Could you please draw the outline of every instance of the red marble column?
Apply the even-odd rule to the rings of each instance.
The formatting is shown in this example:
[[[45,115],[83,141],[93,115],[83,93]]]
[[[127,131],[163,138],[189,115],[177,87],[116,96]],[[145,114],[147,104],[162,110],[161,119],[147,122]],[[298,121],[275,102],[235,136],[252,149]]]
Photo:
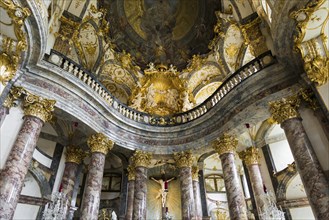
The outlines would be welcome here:
[[[92,154],[88,169],[88,174],[82,203],[81,212],[82,214],[81,219],[86,220],[97,220],[98,216],[100,200],[101,189],[102,185],[103,175],[105,163],[105,157],[109,150],[111,150],[113,146],[113,142],[104,135],[100,133],[93,135],[89,138],[87,142]]]
[[[230,219],[235,220],[240,220],[244,219],[247,220],[247,210],[242,188],[240,182],[239,175],[235,163],[235,158],[234,153],[236,149],[238,142],[236,138],[225,133],[221,138],[214,143],[214,148],[219,155],[221,160],[224,178],[224,181],[227,195],[230,217]]]
[[[140,151],[136,151],[132,157],[132,161],[135,166],[135,185],[134,196],[133,215],[133,219],[136,220],[143,220],[147,219],[146,213],[147,205],[147,171],[151,161],[151,154],[144,152]]]
[[[176,164],[179,169],[179,177],[181,185],[181,194],[182,214],[182,219],[185,220],[195,219],[196,216],[195,205],[193,190],[191,167],[194,159],[190,151],[186,151],[188,152],[184,152],[176,153],[174,154],[174,158],[176,162]]]
[[[0,219],[12,219],[14,213],[17,205],[18,201],[24,182],[23,182],[28,171],[28,168],[31,161],[36,144],[44,122],[51,119],[51,114],[54,109],[55,101],[44,99],[34,95],[30,94],[24,98],[24,121],[14,144],[5,164],[0,176]]]
[[[295,161],[297,170],[301,177],[311,208],[316,219],[329,219],[329,183],[314,152],[313,148],[302,124],[300,116],[298,112],[299,102],[300,102],[298,98],[293,96],[274,102],[270,102],[270,111],[274,120],[279,123],[280,123],[285,133]]]
[[[135,187],[135,167],[134,167],[130,165],[128,168],[128,193],[127,210],[126,219],[128,220],[132,220],[133,214],[134,195]]]

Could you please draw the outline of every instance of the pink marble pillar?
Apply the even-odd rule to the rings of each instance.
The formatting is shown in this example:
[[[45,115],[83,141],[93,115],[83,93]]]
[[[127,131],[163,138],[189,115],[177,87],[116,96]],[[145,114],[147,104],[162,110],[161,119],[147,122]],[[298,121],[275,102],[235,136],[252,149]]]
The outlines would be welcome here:
[[[1,106],[0,107],[0,127],[2,125],[3,121],[4,121],[7,114],[8,114],[9,110],[7,107]]]
[[[234,154],[236,147],[238,143],[237,139],[232,136],[225,133],[221,138],[214,143],[214,148],[218,153],[221,160],[227,197],[229,209],[230,219],[235,220],[240,220],[244,219],[247,220],[247,210],[242,188],[237,170],[235,163],[235,158]]]
[[[73,193],[75,182],[77,177],[77,173],[78,167],[81,162],[85,156],[85,154],[83,150],[75,146],[67,146],[65,156],[66,156],[66,160],[65,164],[64,173],[62,178],[61,187],[62,192],[64,193],[69,201],[69,205],[71,205],[71,201]]]
[[[92,154],[91,157],[88,169],[88,174],[84,193],[83,198],[81,210],[81,219],[86,220],[97,220],[98,218],[100,199],[105,161],[105,157],[109,150],[111,150],[113,146],[113,142],[104,135],[100,133],[96,133],[98,134],[93,135],[89,138],[87,142]]]
[[[23,182],[28,171],[29,165],[32,159],[33,152],[44,122],[51,119],[51,115],[55,102],[55,101],[43,99],[37,96],[31,95],[25,96],[24,105],[24,121],[2,171],[0,177],[0,219],[12,219],[14,213],[17,205],[18,201],[24,182]]]
[[[130,165],[128,168],[128,195],[127,208],[126,219],[128,220],[132,220],[133,214],[134,195],[135,187],[135,167],[134,167]]]
[[[199,170],[198,167],[194,166],[192,168],[192,177],[193,191],[195,204],[196,218],[197,219],[202,219],[202,207],[200,191],[199,178],[198,174]]]
[[[132,161],[135,167],[135,187],[134,194],[133,215],[133,219],[136,220],[143,220],[147,219],[146,213],[147,205],[147,174],[148,168],[146,168],[150,165],[151,159],[151,154],[144,152],[140,151],[136,151],[132,157]]]
[[[279,123],[280,123],[285,133],[295,160],[297,170],[301,177],[311,208],[316,219],[329,219],[329,184],[314,152],[311,144],[302,124],[300,116],[298,112],[299,102],[298,97],[293,96],[274,102],[270,103],[270,109],[273,119]]]
[[[192,152],[187,151],[187,152],[174,153],[174,158],[176,162],[176,164],[179,169],[179,177],[181,185],[181,194],[182,214],[182,219],[186,220],[195,219],[196,217],[195,203],[194,199],[193,188],[192,177],[191,168],[194,159],[191,153]]]

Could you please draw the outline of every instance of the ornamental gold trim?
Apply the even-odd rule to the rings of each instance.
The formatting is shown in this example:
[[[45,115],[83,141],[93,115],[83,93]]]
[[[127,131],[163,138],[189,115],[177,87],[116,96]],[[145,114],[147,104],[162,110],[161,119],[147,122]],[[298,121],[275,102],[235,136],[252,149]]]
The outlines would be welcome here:
[[[259,153],[259,149],[253,146],[243,151],[238,153],[240,158],[244,161],[247,166],[252,165],[259,164],[259,160],[260,158]]]
[[[305,62],[304,67],[305,70],[309,79],[313,82],[317,83],[319,87],[327,83],[328,82],[329,72],[329,59],[326,57],[321,56],[317,56],[313,59],[307,57],[307,55],[304,59]]]
[[[127,168],[128,174],[128,181],[132,181],[135,180],[136,173],[135,168],[135,166],[131,165],[130,164]]]
[[[181,168],[184,167],[191,167],[193,164],[194,160],[194,156],[193,156],[191,151],[187,151],[183,152],[180,152],[174,153],[174,159],[176,163],[177,167]]]
[[[73,145],[70,145],[66,147],[66,152],[65,154],[66,158],[66,162],[70,162],[78,164],[80,164],[85,157],[86,156],[86,152],[82,150],[82,149],[78,147]]]
[[[199,170],[198,166],[192,166],[192,180],[195,181],[199,181],[199,177],[198,172],[199,174]]]
[[[220,156],[227,153],[234,153],[236,152],[236,148],[238,144],[238,141],[236,137],[227,133],[224,133],[219,139],[215,140],[213,144],[213,148]]]
[[[98,152],[101,153],[105,155],[113,148],[114,142],[107,138],[104,134],[100,133],[98,133],[93,135],[92,135],[88,138],[87,143],[92,153]]]
[[[31,94],[27,94],[24,98],[23,106],[24,108],[24,112],[25,116],[32,116],[36,117],[40,119],[44,122],[50,121],[52,118],[52,113],[54,110],[54,106],[56,102],[55,100],[51,100],[42,98],[38,96]]]
[[[280,124],[289,119],[301,117],[300,116],[298,112],[298,108],[300,104],[300,100],[297,95],[296,95],[286,98],[282,98],[282,99],[278,101],[274,101],[269,103],[270,109],[268,110],[272,113],[272,117],[276,122]]]
[[[21,98],[22,95],[25,94],[26,94],[26,90],[22,87],[17,87],[13,86],[10,90],[5,100],[4,101],[3,106],[7,108],[12,108],[10,107],[16,106],[15,100],[16,101]]]
[[[148,167],[151,163],[152,155],[151,153],[137,150],[134,154],[131,159],[135,167]]]

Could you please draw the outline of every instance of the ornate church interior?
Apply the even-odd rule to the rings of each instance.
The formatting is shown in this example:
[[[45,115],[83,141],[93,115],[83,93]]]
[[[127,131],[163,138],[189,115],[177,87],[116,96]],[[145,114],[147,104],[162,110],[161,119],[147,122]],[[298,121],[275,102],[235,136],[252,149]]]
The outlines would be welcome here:
[[[1,138],[0,153],[0,219],[28,220],[33,219],[145,219],[149,220],[166,219],[256,220],[279,219],[294,220],[329,219],[329,45],[328,40],[329,0],[20,0],[0,0],[0,116]]]

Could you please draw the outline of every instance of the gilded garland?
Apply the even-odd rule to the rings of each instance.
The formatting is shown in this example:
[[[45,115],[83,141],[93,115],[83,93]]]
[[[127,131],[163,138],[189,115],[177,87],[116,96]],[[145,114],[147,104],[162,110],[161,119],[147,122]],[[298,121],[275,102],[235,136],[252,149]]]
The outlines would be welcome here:
[[[238,141],[235,136],[224,133],[220,138],[215,141],[214,140],[213,146],[214,150],[220,155],[228,153],[235,153],[238,142]]]
[[[103,134],[101,133],[96,133],[98,134],[91,135],[88,139],[87,143],[92,153],[97,152],[101,153],[105,155],[113,148],[114,143]]]

